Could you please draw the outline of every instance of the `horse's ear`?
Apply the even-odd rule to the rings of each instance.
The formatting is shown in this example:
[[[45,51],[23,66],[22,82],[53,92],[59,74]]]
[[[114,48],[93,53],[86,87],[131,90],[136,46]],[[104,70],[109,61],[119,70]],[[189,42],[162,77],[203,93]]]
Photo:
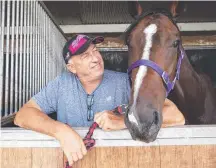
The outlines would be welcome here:
[[[136,5],[137,15],[140,16],[142,14],[143,10],[139,2],[137,0]]]
[[[174,18],[177,17],[178,13],[177,12],[178,1],[173,1],[171,4],[170,10],[172,15]]]

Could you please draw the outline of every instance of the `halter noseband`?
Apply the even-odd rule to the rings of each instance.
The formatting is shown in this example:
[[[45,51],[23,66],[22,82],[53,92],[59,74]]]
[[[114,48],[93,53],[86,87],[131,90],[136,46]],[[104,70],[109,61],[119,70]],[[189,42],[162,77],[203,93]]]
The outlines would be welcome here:
[[[128,68],[128,71],[129,77],[132,71],[132,70],[140,66],[145,66],[150,67],[158,73],[162,79],[164,84],[165,84],[166,90],[166,98],[170,92],[174,87],[176,80],[179,80],[180,70],[182,59],[184,58],[185,54],[185,52],[182,46],[181,41],[178,46],[178,50],[180,51],[180,55],[178,56],[178,60],[176,68],[176,75],[173,81],[171,81],[168,73],[162,69],[154,62],[150,60],[141,59],[135,62]],[[167,12],[165,13],[158,10],[154,11],[146,12],[137,19],[139,20],[148,15],[159,13],[166,15],[174,24],[177,28],[178,28],[174,21]]]
[[[176,80],[179,80],[180,70],[182,59],[184,58],[185,54],[184,50],[181,44],[179,45],[180,55],[179,57],[178,55],[178,60],[176,68],[176,75],[173,81],[171,81],[168,73],[160,68],[156,63],[150,60],[141,59],[133,63],[128,69],[128,74],[130,75],[133,69],[137,67],[142,66],[142,65],[150,67],[158,73],[162,79],[166,87],[166,98],[170,92],[174,87]]]

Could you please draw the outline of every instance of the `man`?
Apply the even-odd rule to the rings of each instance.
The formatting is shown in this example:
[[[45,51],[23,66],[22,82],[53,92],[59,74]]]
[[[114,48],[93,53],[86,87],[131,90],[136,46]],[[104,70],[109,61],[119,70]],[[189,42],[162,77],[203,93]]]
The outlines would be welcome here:
[[[101,55],[94,44],[104,41],[103,37],[90,38],[90,37],[83,35],[76,35],[64,45],[63,55],[68,71],[63,73],[52,81],[20,109],[17,114],[14,121],[16,125],[55,137],[59,141],[64,152],[71,166],[74,162],[82,158],[87,152],[82,139],[73,129],[72,127],[90,126],[95,120],[99,125],[101,129],[108,130],[118,130],[126,128],[124,121],[124,116],[116,116],[110,111],[121,104],[127,104],[129,100],[130,88],[127,74],[123,73],[106,70],[104,70],[104,63]],[[182,124],[182,119],[184,118],[175,105],[168,100],[166,100],[163,113],[165,120],[170,121],[169,117],[167,117],[171,111],[178,119],[177,124]],[[55,111],[57,112],[57,122],[45,115]],[[164,121],[165,124],[172,125],[168,122]]]

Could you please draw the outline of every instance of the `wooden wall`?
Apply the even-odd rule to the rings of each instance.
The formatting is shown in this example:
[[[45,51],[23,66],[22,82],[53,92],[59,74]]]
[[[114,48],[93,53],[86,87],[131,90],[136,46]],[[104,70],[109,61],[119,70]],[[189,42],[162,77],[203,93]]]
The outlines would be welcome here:
[[[161,146],[139,147],[98,147],[94,148],[80,161],[74,164],[73,168],[216,168],[216,145],[195,145],[191,146]],[[62,150],[59,148],[0,148],[1,160],[1,168],[64,168],[63,154]]]
[[[0,149],[1,153],[1,168],[63,168],[63,153],[61,149],[59,148],[2,148]]]

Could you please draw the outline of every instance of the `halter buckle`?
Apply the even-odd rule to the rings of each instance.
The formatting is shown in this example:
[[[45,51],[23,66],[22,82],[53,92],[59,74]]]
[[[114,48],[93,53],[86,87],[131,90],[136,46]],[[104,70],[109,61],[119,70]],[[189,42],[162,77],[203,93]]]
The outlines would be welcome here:
[[[169,78],[166,73],[165,71],[163,72],[161,78],[162,76],[163,81],[166,85],[168,88]]]

